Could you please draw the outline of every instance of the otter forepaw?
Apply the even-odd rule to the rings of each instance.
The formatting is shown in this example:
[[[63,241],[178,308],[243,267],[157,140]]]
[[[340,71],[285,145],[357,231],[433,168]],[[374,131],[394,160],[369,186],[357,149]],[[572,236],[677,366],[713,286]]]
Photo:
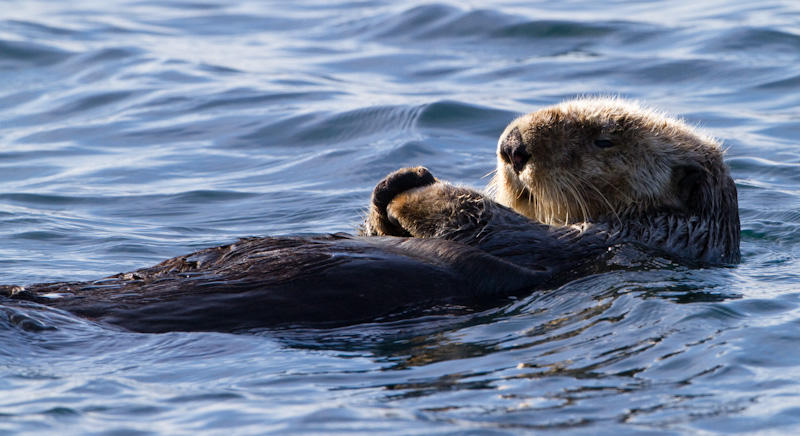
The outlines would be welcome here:
[[[389,212],[389,204],[400,194],[409,190],[435,184],[436,180],[427,168],[421,167],[403,168],[390,174],[378,183],[373,191],[369,215],[365,224],[364,234],[371,235],[410,236],[409,232],[402,227],[397,218]]]
[[[369,216],[367,217],[362,234],[369,236],[379,235],[400,236],[409,236],[421,238],[442,237],[488,217],[486,213],[486,198],[480,193],[471,189],[452,185],[446,182],[434,178],[428,170],[422,167],[402,169],[390,174],[377,185],[373,193]]]

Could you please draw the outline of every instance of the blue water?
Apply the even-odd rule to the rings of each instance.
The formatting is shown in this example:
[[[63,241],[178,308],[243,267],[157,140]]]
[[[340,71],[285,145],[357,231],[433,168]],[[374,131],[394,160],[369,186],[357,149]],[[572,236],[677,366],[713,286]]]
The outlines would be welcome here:
[[[94,279],[246,236],[354,231],[374,184],[390,170],[422,163],[439,177],[482,188],[493,166],[496,138],[513,117],[580,94],[620,94],[677,114],[724,140],[740,199],[743,263],[735,268],[618,271],[577,280],[560,288],[477,311],[326,330],[270,330],[238,335],[214,333],[133,334],[30,304],[0,306],[0,434],[115,435],[276,434],[499,435],[542,434],[787,434],[800,429],[800,7],[793,1],[520,2],[253,1],[4,0],[0,18],[0,284]]]

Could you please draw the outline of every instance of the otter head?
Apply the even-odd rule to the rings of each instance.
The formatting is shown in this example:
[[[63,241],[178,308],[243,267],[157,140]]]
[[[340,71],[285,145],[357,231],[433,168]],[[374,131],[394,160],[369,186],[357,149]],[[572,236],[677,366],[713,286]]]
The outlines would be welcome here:
[[[552,225],[605,222],[617,226],[665,215],[682,219],[690,226],[707,226],[716,247],[706,249],[708,257],[738,260],[739,226],[736,188],[723,161],[723,152],[718,141],[697,132],[681,121],[619,99],[607,98],[584,98],[565,102],[518,118],[505,129],[498,143],[498,167],[489,188],[495,200],[535,220]],[[726,253],[712,254],[718,248]]]

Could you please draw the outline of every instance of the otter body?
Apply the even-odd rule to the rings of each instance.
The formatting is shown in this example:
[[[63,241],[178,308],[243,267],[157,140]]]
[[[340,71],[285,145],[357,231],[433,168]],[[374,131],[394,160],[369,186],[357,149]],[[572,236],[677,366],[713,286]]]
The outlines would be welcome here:
[[[91,282],[0,286],[0,295],[13,300],[29,300],[138,332],[195,331],[231,331],[281,325],[330,326],[374,320],[406,309],[440,303],[462,303],[548,288],[609,267],[609,254],[621,248],[704,265],[727,264],[739,262],[739,221],[735,186],[724,163],[719,143],[690,129],[680,121],[617,99],[582,99],[550,107],[512,121],[498,142],[498,168],[488,190],[493,196],[438,180],[424,168],[407,168],[392,173],[375,187],[368,217],[359,236],[337,235],[310,237],[248,238],[236,243],[170,259],[156,266]]]
[[[369,321],[427,304],[467,304],[541,288],[578,263],[570,263],[572,246],[544,225],[532,233],[527,226],[506,229],[519,235],[513,242],[483,238],[470,245],[451,240],[389,237],[361,237],[343,234],[312,237],[275,237],[242,239],[234,244],[202,250],[193,254],[170,259],[156,266],[88,282],[37,284],[24,287],[0,285],[0,294],[11,300],[26,300],[69,311],[84,317],[138,332],[201,331],[225,332],[276,326],[304,326],[327,327]],[[531,249],[550,251],[546,262],[523,262],[526,253],[518,253],[520,238],[526,238]],[[511,215],[519,217],[514,211],[504,210]],[[533,263],[536,267],[520,266]]]

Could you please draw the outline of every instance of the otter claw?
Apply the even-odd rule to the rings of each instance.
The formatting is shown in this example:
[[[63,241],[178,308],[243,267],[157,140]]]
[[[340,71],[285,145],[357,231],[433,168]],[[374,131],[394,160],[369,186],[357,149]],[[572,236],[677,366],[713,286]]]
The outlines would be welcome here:
[[[392,214],[391,213],[387,213],[387,219],[389,222],[390,223],[398,228],[402,228],[402,226],[398,219]]]

